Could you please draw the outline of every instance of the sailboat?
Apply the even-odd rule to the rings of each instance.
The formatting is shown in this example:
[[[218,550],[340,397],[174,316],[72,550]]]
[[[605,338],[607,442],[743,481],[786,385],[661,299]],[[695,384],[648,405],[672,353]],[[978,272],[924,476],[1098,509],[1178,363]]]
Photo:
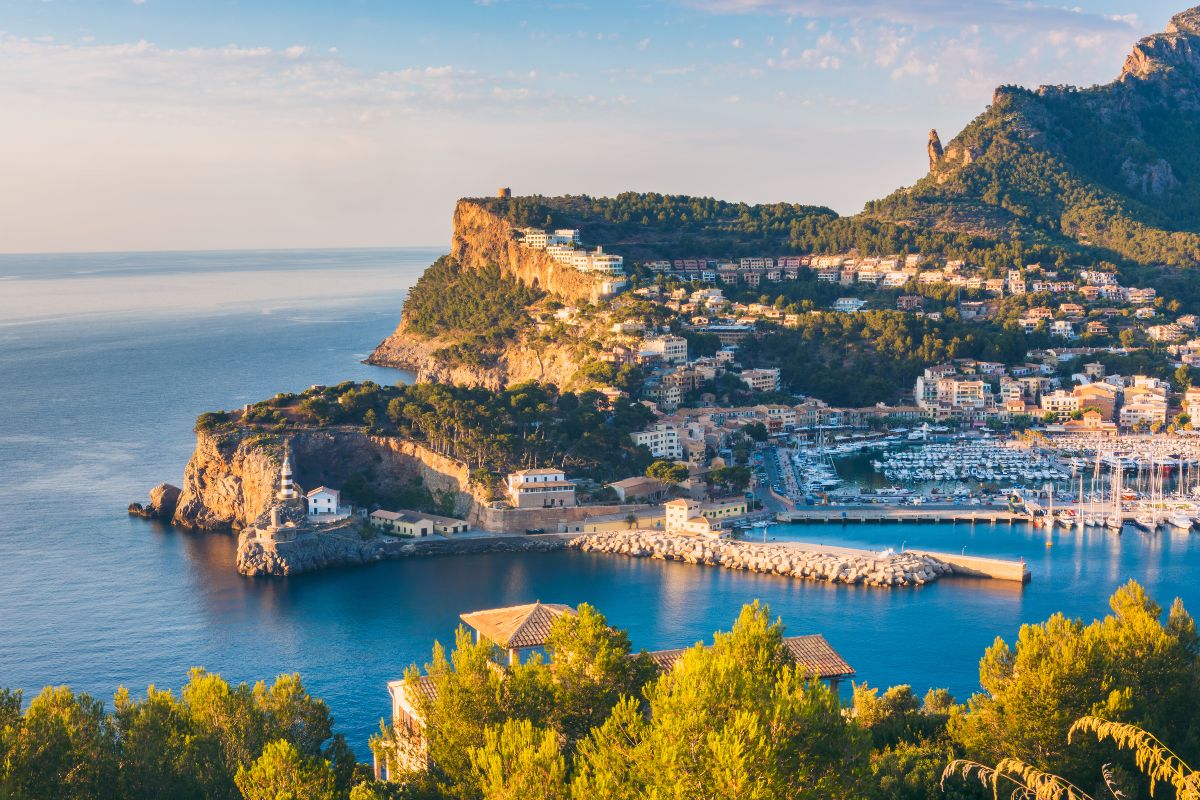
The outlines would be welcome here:
[[[1106,528],[1119,534],[1122,530],[1124,525],[1121,501],[1123,470],[1122,463],[1118,459],[1113,468],[1113,477],[1111,489],[1114,508],[1105,521]]]

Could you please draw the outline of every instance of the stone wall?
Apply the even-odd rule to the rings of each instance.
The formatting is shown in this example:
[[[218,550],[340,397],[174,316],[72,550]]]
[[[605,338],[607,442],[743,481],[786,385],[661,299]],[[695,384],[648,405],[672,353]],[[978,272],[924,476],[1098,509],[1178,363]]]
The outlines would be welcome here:
[[[854,552],[845,550],[829,551],[811,550],[784,544],[765,544],[645,531],[626,533],[604,533],[576,537],[568,545],[585,552],[596,552],[683,561],[689,563],[776,574],[825,582],[890,587],[923,585],[955,571],[953,567],[931,556],[909,553],[881,557],[868,551]]]

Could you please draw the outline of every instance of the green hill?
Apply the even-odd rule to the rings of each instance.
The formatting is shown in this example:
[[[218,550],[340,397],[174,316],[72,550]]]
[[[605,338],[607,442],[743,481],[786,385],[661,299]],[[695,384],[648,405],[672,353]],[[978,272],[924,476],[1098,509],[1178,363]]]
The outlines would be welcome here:
[[[947,232],[963,232],[996,240],[1016,238],[1131,264],[1193,266],[1200,262],[1200,7],[1174,16],[1166,32],[1141,39],[1128,57],[1119,77],[1109,84],[1087,88],[1045,86],[1032,90],[1009,86],[997,88],[990,106],[942,149],[931,133],[931,172],[915,185],[867,206],[860,218]]]

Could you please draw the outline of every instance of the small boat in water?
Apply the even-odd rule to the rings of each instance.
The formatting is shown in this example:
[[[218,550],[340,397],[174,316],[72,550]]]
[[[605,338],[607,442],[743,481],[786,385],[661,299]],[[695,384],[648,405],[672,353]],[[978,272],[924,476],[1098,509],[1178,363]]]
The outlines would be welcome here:
[[[1158,520],[1153,514],[1145,513],[1140,513],[1134,516],[1134,522],[1137,527],[1146,532],[1153,532],[1157,530],[1158,524]]]
[[[1107,529],[1120,533],[1123,528],[1123,520],[1120,516],[1112,515],[1105,519],[1104,524]]]

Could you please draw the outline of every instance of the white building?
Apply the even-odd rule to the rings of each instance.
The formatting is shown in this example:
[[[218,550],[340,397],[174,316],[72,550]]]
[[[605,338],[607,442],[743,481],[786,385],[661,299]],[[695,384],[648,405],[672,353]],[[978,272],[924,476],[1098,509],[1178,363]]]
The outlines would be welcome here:
[[[686,338],[673,335],[666,335],[643,340],[642,350],[660,356],[666,363],[681,364],[687,363],[688,358],[688,344]]]
[[[315,516],[325,514],[338,514],[340,502],[340,491],[322,485],[306,493],[306,498],[309,516]]]
[[[516,509],[574,507],[576,504],[575,485],[567,481],[564,471],[553,469],[526,469],[509,474],[506,479],[507,490],[512,507]]]
[[[856,298],[849,297],[837,299],[832,306],[835,311],[848,313],[857,312],[866,305],[866,301]]]
[[[653,457],[663,459],[678,460],[683,458],[683,450],[677,429],[673,426],[657,422],[652,429],[633,433],[631,437],[636,445],[647,447]]]
[[[777,368],[761,369],[745,369],[738,376],[754,391],[759,392],[778,391],[780,384],[780,370]]]

